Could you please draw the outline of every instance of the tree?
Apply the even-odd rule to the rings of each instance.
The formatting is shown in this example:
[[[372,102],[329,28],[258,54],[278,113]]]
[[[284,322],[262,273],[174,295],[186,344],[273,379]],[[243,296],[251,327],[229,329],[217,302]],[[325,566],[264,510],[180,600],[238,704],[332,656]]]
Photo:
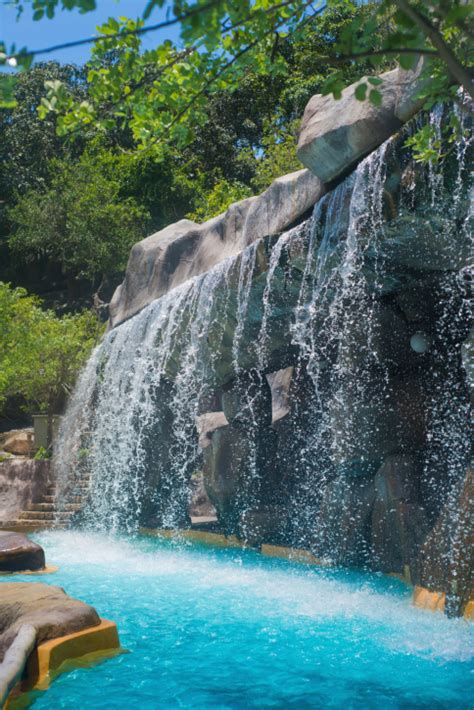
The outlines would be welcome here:
[[[404,67],[412,66],[419,54],[426,58],[424,70],[424,94],[426,105],[454,98],[459,85],[474,99],[474,91],[470,68],[472,64],[472,28],[469,23],[469,6],[462,0],[380,0],[359,8],[352,0],[329,0],[325,3],[308,0],[149,0],[143,20],[113,19],[99,29],[101,38],[93,41],[92,59],[88,76],[89,92],[87,101],[77,102],[60,81],[49,83],[49,96],[42,101],[42,115],[58,111],[58,128],[64,132],[75,131],[80,126],[95,126],[103,130],[118,122],[129,125],[138,148],[160,154],[167,140],[181,147],[193,140],[195,127],[204,125],[209,96],[224,89],[235,90],[250,71],[273,77],[284,75],[288,67],[281,49],[286,37],[298,38],[307,26],[314,23],[329,10],[350,10],[356,17],[327,55],[315,51],[314,66],[318,73],[334,63],[352,61],[360,70],[369,60],[374,73],[383,57],[397,58]],[[180,24],[182,47],[165,40],[153,50],[143,52],[139,36],[150,29],[165,28],[173,24]],[[58,7],[87,11],[96,7],[94,0],[33,0],[35,19],[53,15]],[[337,69],[329,74],[324,90],[338,98],[344,85],[344,75]],[[168,8],[169,18],[148,27],[143,24],[155,8]],[[380,92],[373,84],[358,92],[358,98],[380,103]],[[13,54],[5,49],[3,60],[8,63],[27,62],[32,58],[26,51]],[[104,69],[104,57],[113,50],[118,60]],[[21,0],[13,0],[22,8]]]
[[[90,311],[59,317],[51,310],[42,310],[40,299],[28,295],[24,289],[14,288],[0,281],[0,405],[4,404],[8,397],[14,396],[24,398],[26,412],[39,411],[48,414],[48,445],[51,445],[53,416],[61,411],[66,397],[73,388],[78,372],[85,363],[93,346],[97,343],[103,329],[96,315]]]
[[[44,83],[49,80],[60,80],[67,86],[72,96],[85,98],[85,74],[84,69],[68,65],[62,66],[53,61],[47,64],[39,64],[17,75],[15,86],[15,106],[0,111],[0,279],[12,279],[16,277],[14,265],[11,261],[7,243],[10,227],[6,209],[15,202],[15,193],[21,194],[32,188],[43,188],[48,184],[50,177],[49,167],[51,158],[66,159],[73,162],[84,149],[85,136],[82,130],[75,140],[67,140],[57,135],[55,114],[51,113],[41,121],[36,108],[45,94]]]
[[[74,164],[62,161],[52,161],[49,168],[53,176],[48,187],[33,188],[22,195],[18,193],[15,205],[8,212],[13,227],[8,243],[13,255],[25,262],[44,256],[61,266],[63,273],[72,280],[82,278],[102,286],[110,276],[120,274],[125,268],[131,246],[145,236],[148,214],[132,197],[121,197],[120,171],[121,167],[121,158],[100,150],[97,156],[87,152]]]

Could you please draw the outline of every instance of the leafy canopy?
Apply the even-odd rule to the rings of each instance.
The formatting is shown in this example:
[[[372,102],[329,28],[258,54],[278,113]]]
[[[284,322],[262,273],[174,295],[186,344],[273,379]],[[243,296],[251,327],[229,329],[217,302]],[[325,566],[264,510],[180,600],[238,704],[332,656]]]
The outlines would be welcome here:
[[[122,197],[119,177],[122,159],[110,153],[101,152],[97,157],[86,152],[72,165],[65,161],[54,161],[49,165],[53,175],[47,187],[34,188],[17,195],[16,204],[9,210],[8,215],[12,224],[12,232],[9,238],[9,246],[13,255],[24,261],[45,257],[62,266],[63,273],[93,281],[97,277],[119,273],[125,268],[131,246],[145,236],[148,215],[133,197]]]
[[[99,40],[94,42],[88,76],[89,88],[87,100],[78,101],[60,80],[51,81],[40,108],[42,116],[57,111],[59,132],[75,132],[81,127],[93,125],[98,131],[106,131],[119,122],[130,126],[137,148],[161,155],[166,142],[182,147],[194,138],[196,128],[204,124],[209,95],[224,90],[235,90],[249,71],[274,77],[284,74],[287,66],[282,46],[286,37],[298,38],[306,26],[329,9],[349,9],[357,15],[327,54],[314,52],[315,71],[348,58],[365,70],[367,57],[372,67],[372,76],[357,89],[357,99],[380,103],[379,81],[375,74],[383,57],[396,57],[405,68],[411,67],[420,53],[426,58],[424,96],[427,107],[435,101],[453,98],[460,84],[474,98],[470,68],[472,64],[472,34],[468,4],[461,0],[384,0],[370,3],[356,14],[357,3],[347,0],[235,0],[149,0],[143,19],[112,18],[99,29]],[[167,9],[167,19],[151,26],[155,28],[178,24],[180,28],[179,46],[166,39],[153,50],[143,50],[140,37],[147,29],[145,23],[156,8]],[[34,18],[52,17],[58,8],[86,12],[96,7],[94,0],[33,0]],[[346,81],[343,72],[337,68],[329,73],[323,91],[339,97]],[[14,54],[4,46],[3,61],[28,64],[32,57],[25,51]],[[7,76],[4,88],[4,102],[10,99]],[[106,62],[112,51],[116,61]],[[14,0],[21,10],[25,3]]]

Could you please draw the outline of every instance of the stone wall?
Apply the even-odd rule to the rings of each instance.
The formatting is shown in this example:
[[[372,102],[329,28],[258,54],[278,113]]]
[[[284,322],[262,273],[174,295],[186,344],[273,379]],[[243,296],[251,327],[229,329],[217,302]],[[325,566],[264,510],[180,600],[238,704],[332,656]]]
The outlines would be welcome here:
[[[0,522],[6,522],[16,520],[20,512],[26,509],[28,505],[42,498],[51,484],[51,470],[50,461],[18,458],[13,458],[0,463]]]

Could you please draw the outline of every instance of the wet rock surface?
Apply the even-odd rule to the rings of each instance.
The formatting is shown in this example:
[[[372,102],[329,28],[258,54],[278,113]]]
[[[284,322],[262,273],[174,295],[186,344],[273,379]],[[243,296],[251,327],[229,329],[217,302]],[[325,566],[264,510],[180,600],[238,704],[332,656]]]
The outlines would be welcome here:
[[[45,566],[45,556],[43,548],[29,539],[26,535],[19,533],[4,531],[0,531],[0,572],[16,572],[30,570],[42,570]]]
[[[53,638],[59,637],[91,627],[99,625],[100,619],[96,612],[91,606],[70,597],[59,587],[36,583],[2,583],[0,587],[0,663],[5,653],[12,643],[23,626],[32,626],[36,631],[36,640],[38,644]]]

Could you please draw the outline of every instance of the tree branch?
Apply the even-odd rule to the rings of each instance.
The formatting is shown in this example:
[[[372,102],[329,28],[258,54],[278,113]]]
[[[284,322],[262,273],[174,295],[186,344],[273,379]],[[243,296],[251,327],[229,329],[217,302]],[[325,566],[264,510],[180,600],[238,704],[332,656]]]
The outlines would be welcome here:
[[[422,14],[419,10],[415,8],[406,0],[395,0],[396,4],[402,12],[416,24],[429,39],[446,65],[449,73],[455,81],[466,89],[466,90],[474,101],[474,84],[471,78],[469,71],[463,66],[437,29],[432,24],[429,19]]]
[[[175,117],[168,127],[168,129],[174,126],[189,110],[206,91],[213,84],[240,58],[247,53],[268,36],[272,34],[281,27],[286,24],[290,18],[285,19],[252,42],[241,50],[235,55],[225,64],[221,68],[215,75],[205,82],[201,89],[197,92],[183,109]],[[324,5],[312,15],[312,18],[321,13],[326,9],[326,5]],[[301,9],[304,10],[312,4],[315,0],[308,0]]]

